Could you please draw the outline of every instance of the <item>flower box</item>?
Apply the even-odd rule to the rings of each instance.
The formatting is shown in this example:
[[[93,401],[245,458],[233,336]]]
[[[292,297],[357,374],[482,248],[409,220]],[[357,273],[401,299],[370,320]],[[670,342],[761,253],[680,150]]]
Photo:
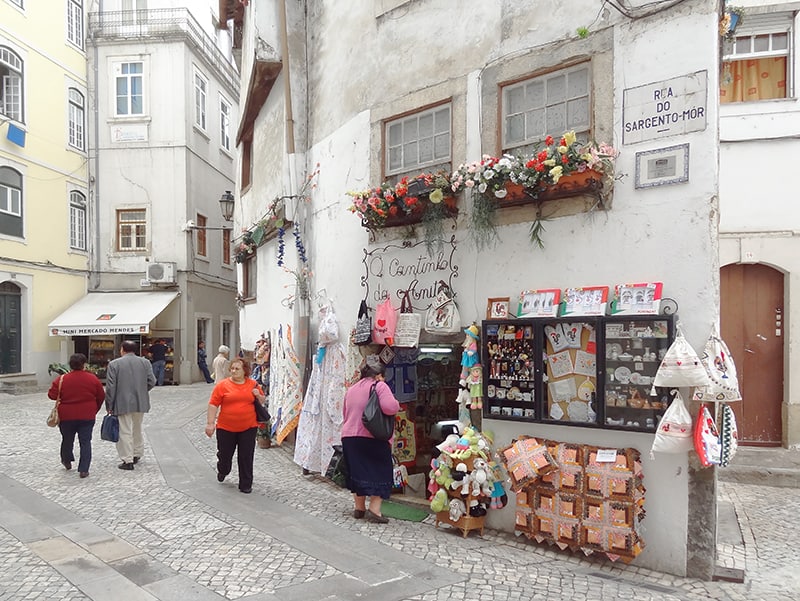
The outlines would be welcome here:
[[[397,212],[393,214],[391,213],[383,220],[379,222],[371,221],[365,218],[362,219],[362,226],[368,229],[375,229],[402,226],[408,226],[422,223],[432,204],[427,196],[419,196],[418,201],[410,213]],[[458,210],[455,196],[445,196],[441,202],[443,211],[443,216],[455,218],[458,214]]]
[[[575,172],[562,176],[556,184],[539,184],[535,194],[516,184],[507,184],[508,195],[498,203],[498,208],[527,205],[535,201],[546,201],[572,197],[584,194],[596,195],[600,193],[603,185],[601,173],[592,169],[588,169],[582,172]]]

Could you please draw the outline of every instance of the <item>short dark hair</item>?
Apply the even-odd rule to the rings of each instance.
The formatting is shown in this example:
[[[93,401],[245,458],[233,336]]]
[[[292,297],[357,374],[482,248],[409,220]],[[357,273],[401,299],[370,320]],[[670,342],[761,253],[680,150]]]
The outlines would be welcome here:
[[[77,353],[70,356],[69,361],[69,365],[71,370],[75,371],[83,369],[87,361],[87,357],[81,353]]]
[[[137,353],[139,349],[138,343],[132,340],[123,341],[121,346],[123,350],[127,353]]]
[[[249,377],[251,373],[251,367],[249,362],[242,358],[237,357],[231,361],[231,365],[238,362],[241,363],[245,378]]]

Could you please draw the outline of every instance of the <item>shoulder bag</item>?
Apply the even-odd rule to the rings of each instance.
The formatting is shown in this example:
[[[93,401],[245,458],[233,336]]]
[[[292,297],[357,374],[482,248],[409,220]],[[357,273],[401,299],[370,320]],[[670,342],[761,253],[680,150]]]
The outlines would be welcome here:
[[[60,404],[61,398],[61,389],[64,376],[62,375],[59,379],[58,393],[57,398],[53,407],[48,417],[46,422],[49,427],[54,427],[58,425],[60,420],[58,412],[58,408]]]
[[[362,415],[362,422],[366,428],[375,439],[383,441],[387,441],[393,436],[394,432],[395,417],[392,415],[386,415],[382,411],[376,389],[377,382],[374,382],[370,389],[369,399]]]
[[[371,331],[372,327],[371,320],[369,313],[369,308],[364,298],[361,302],[355,327],[355,331],[353,337],[353,342],[357,345],[366,345],[372,343]]]
[[[257,421],[260,423],[270,423],[271,417],[266,407],[256,398],[254,398],[254,405],[256,416]]]
[[[438,292],[433,302],[427,312],[424,326],[426,331],[431,334],[448,334],[461,332],[461,320],[459,312],[454,300],[452,291],[446,282],[440,280],[438,286]]]

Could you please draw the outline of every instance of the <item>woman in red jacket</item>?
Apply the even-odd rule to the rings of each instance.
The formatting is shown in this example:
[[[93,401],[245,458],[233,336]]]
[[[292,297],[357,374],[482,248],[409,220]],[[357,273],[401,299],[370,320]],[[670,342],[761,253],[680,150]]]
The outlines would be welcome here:
[[[206,436],[211,437],[216,429],[217,441],[217,480],[222,483],[232,468],[233,453],[237,453],[239,489],[242,493],[250,493],[252,489],[254,452],[258,424],[255,410],[254,401],[264,402],[265,396],[257,382],[250,378],[250,366],[244,359],[236,358],[231,361],[229,369],[231,375],[217,383],[212,392],[207,412]]]
[[[69,360],[70,372],[54,380],[48,392],[48,398],[55,400],[59,397],[59,385],[61,400],[58,407],[59,421],[59,428],[62,438],[60,450],[61,462],[67,470],[71,470],[74,459],[74,440],[77,433],[80,450],[80,457],[78,463],[78,469],[81,479],[88,476],[92,456],[91,441],[96,415],[104,401],[105,391],[99,379],[93,374],[84,370],[87,359],[85,355],[78,353],[71,356]]]

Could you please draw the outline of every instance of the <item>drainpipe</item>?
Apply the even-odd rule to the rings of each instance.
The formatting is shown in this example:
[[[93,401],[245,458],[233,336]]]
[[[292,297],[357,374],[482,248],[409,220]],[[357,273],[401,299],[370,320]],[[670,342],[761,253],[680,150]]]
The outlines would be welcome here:
[[[280,0],[280,21],[283,32],[281,46],[281,52],[283,61],[285,92],[286,127],[287,129],[286,141],[287,153],[291,155],[295,154],[294,128],[292,106],[290,78],[288,39],[288,30],[286,6],[286,0]],[[291,186],[294,187],[294,180],[292,180]]]
[[[99,70],[98,66],[99,54],[97,43],[93,36],[92,40],[94,61],[93,67],[94,87],[94,154],[94,180],[92,184],[90,172],[90,182],[93,187],[94,232],[93,265],[89,267],[92,279],[91,289],[99,289],[101,276],[100,261],[100,225],[99,208],[100,204],[99,185],[99,98],[99,81],[98,76]],[[98,1],[98,14],[103,15],[103,0]]]

